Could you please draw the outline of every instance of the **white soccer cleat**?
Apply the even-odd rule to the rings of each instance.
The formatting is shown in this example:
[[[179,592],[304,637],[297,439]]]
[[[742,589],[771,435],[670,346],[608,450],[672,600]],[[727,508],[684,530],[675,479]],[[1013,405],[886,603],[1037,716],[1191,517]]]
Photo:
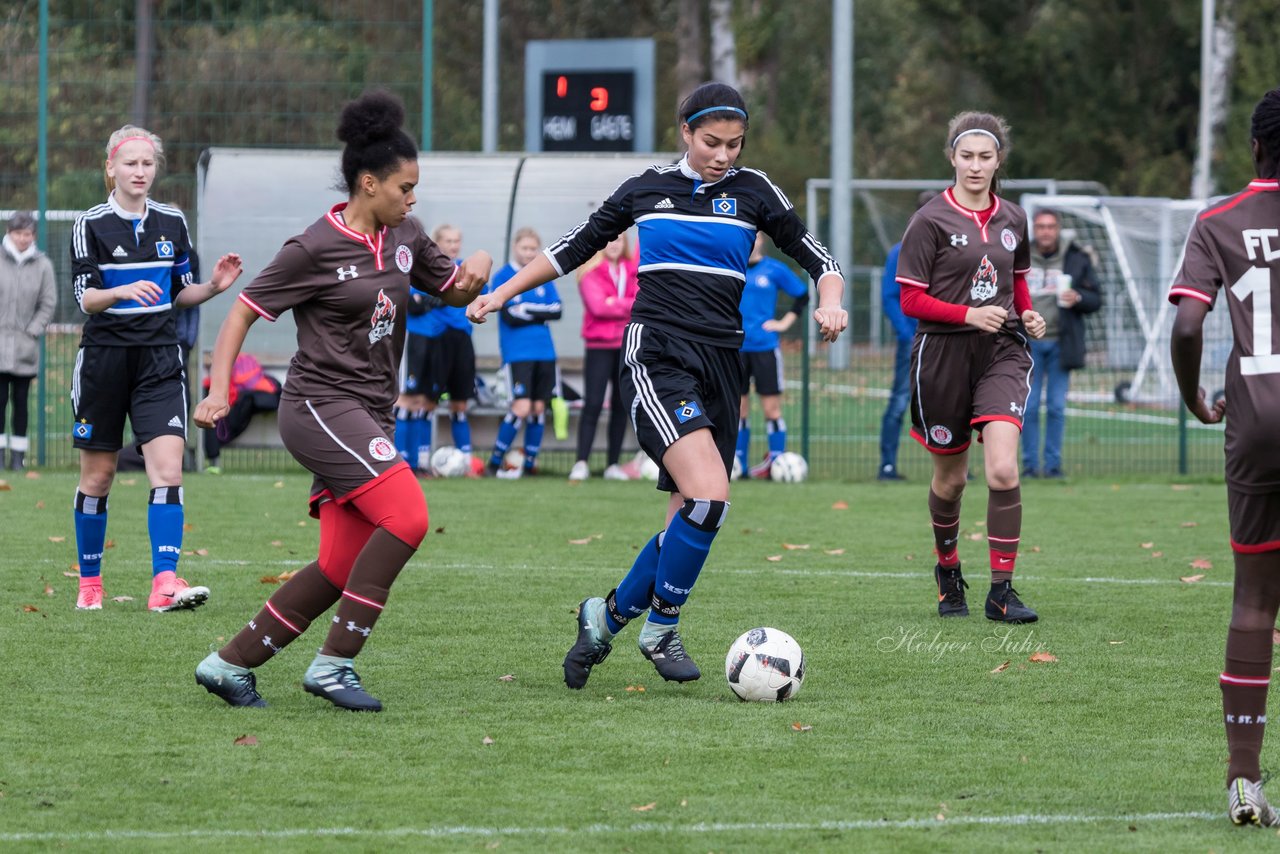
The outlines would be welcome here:
[[[578,460],[573,466],[568,476],[568,481],[586,481],[590,476],[590,471],[587,462],[583,460]]]
[[[1260,782],[1253,782],[1241,777],[1235,779],[1228,785],[1229,803],[1229,816],[1234,825],[1250,825],[1267,827],[1280,826],[1280,817],[1266,799]]]
[[[613,464],[606,468],[603,474],[603,479],[611,481],[628,481],[634,479],[623,467],[617,464]]]

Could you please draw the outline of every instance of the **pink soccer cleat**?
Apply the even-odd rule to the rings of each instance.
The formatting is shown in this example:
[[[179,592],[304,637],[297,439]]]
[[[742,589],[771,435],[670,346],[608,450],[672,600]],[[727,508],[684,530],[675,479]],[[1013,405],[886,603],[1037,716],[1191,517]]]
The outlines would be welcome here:
[[[76,610],[101,610],[104,595],[100,577],[81,578],[79,592],[76,605]]]
[[[210,592],[208,588],[203,586],[190,586],[185,579],[179,578],[171,570],[157,575],[153,578],[153,587],[148,602],[148,607],[150,611],[163,612],[196,608],[206,602]]]

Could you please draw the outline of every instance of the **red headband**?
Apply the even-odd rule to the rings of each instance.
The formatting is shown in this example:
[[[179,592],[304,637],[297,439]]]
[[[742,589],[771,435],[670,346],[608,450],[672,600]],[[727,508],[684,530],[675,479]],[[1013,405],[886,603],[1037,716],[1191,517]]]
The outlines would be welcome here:
[[[130,141],[138,140],[145,141],[155,149],[155,144],[149,136],[135,135],[124,138],[111,149],[108,156],[109,160],[113,158],[118,149],[126,143]]]

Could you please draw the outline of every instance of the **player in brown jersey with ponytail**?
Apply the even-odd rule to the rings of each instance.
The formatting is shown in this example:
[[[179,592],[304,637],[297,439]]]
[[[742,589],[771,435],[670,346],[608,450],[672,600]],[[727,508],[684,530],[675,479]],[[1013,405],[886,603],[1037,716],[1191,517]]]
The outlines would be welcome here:
[[[1009,151],[1009,129],[1001,117],[969,111],[951,119],[945,151],[955,170],[955,184],[917,210],[904,234],[897,272],[903,313],[919,320],[911,362],[913,437],[930,451],[934,462],[929,502],[938,560],[935,570],[940,617],[968,616],[957,545],[961,500],[966,484],[972,431],[977,430],[984,445],[985,473],[990,495],[987,514],[991,585],[984,607],[987,619],[1011,623],[1035,622],[1037,613],[1022,603],[1011,585],[1021,530],[1021,498],[1017,463],[1022,417],[1029,391],[1032,362],[1025,335],[1043,336],[1045,320],[1033,310],[1025,276],[1030,267],[1026,214],[1021,208],[997,196],[997,174]]]
[[[1257,179],[1236,194],[1211,205],[1199,215],[1188,238],[1183,263],[1174,280],[1168,299],[1178,305],[1171,343],[1171,355],[1181,395],[1190,412],[1205,424],[1226,420],[1225,440],[1228,511],[1235,572],[1233,607],[1226,641],[1225,669],[1219,677],[1229,753],[1227,776],[1230,819],[1237,825],[1280,826],[1280,817],[1261,791],[1260,756],[1266,720],[1266,702],[1273,661],[1273,632],[1280,607],[1280,437],[1280,342],[1276,341],[1274,308],[1280,295],[1280,88],[1263,96],[1252,115],[1252,152]],[[1226,369],[1225,398],[1209,405],[1199,384],[1204,318],[1220,296],[1227,303],[1234,341]]]
[[[410,283],[452,305],[468,305],[487,281],[493,260],[479,251],[458,267],[409,216],[419,175],[416,145],[401,128],[405,112],[399,101],[385,92],[370,92],[344,107],[337,134],[344,143],[341,172],[350,197],[286,244],[240,296],[222,326],[215,344],[209,395],[196,409],[195,421],[207,430],[227,414],[230,371],[251,324],[261,317],[271,321],[292,309],[298,330],[298,348],[290,366],[279,410],[280,435],[288,451],[315,476],[310,499],[312,515],[320,519],[319,556],[270,597],[261,612],[223,648],[204,659],[196,669],[196,682],[234,706],[264,706],[252,669],[264,663],[338,602],[324,645],[302,679],[304,689],[345,709],[380,711],[383,705],[364,690],[352,664],[386,604],[391,584],[418,547],[429,526],[426,502],[412,471],[396,451],[391,437]]]

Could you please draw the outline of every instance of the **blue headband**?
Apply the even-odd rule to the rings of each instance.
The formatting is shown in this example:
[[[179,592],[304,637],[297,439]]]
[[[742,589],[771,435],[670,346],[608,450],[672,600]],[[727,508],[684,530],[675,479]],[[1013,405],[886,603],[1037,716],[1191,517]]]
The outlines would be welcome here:
[[[739,108],[731,106],[714,106],[697,112],[685,119],[685,123],[688,124],[701,117],[710,113],[721,111],[727,111],[735,113],[739,115],[745,120],[747,119],[747,113],[743,110]]]

